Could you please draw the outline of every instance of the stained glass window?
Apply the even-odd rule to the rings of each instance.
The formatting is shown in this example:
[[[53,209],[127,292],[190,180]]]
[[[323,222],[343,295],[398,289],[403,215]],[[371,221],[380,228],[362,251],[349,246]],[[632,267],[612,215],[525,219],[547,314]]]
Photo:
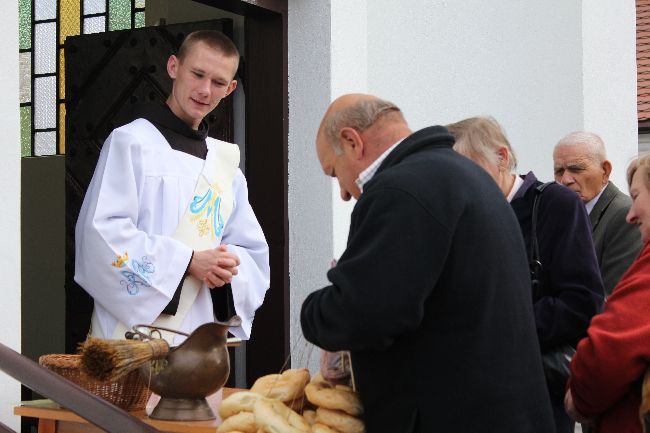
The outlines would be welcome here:
[[[55,155],[65,153],[65,63],[63,45],[67,36],[143,27],[145,22],[145,0],[19,0],[19,46],[20,90],[21,156]]]

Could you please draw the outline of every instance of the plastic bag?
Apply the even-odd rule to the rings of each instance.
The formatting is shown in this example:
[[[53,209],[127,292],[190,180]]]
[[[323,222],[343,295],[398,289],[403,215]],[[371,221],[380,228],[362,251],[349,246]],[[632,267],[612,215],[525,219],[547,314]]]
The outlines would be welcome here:
[[[333,352],[322,351],[320,361],[320,370],[323,378],[331,382],[342,384],[349,384],[351,379],[351,365],[349,352],[345,351]]]

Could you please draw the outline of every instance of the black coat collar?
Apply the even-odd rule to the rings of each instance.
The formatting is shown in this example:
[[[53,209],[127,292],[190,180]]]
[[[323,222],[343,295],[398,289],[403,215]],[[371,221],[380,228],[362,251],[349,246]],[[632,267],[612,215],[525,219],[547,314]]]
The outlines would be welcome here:
[[[420,130],[413,133],[404,139],[386,158],[382,163],[377,171],[377,173],[402,161],[404,158],[425,148],[432,147],[440,147],[451,148],[454,143],[454,139],[447,129],[441,126],[432,126]]]

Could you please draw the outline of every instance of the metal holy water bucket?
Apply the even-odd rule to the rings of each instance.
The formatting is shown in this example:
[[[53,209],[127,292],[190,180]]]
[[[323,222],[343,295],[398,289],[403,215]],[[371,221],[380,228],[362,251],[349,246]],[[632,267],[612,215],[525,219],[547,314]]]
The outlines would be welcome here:
[[[193,421],[214,419],[215,415],[204,398],[220,390],[228,379],[230,370],[229,357],[226,346],[228,327],[240,326],[241,320],[239,316],[234,316],[227,322],[206,323],[187,336],[186,340],[176,347],[172,347],[165,359],[146,363],[140,367],[140,373],[151,390],[160,396],[160,400],[149,416],[154,419]],[[138,325],[134,327],[135,333],[142,334],[137,328],[146,327],[156,332],[161,330],[184,335],[188,334],[168,329],[145,325]]]

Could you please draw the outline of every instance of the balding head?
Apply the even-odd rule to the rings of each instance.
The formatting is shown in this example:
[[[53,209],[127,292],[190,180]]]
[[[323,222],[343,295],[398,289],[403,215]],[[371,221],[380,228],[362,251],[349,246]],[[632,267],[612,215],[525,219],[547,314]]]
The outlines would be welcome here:
[[[333,101],[325,114],[320,127],[319,133],[334,149],[338,155],[342,152],[340,132],[344,127],[352,128],[361,134],[373,126],[384,126],[394,124],[407,125],[399,108],[392,103],[371,95],[363,94],[346,94]],[[384,141],[391,141],[393,136],[386,136],[387,131],[383,130]]]
[[[345,201],[352,196],[357,198],[361,193],[354,182],[360,173],[391,146],[411,133],[398,106],[371,95],[361,94],[348,94],[340,97],[332,102],[321,121],[316,140],[317,153],[325,174],[338,178],[341,188],[341,196]]]

